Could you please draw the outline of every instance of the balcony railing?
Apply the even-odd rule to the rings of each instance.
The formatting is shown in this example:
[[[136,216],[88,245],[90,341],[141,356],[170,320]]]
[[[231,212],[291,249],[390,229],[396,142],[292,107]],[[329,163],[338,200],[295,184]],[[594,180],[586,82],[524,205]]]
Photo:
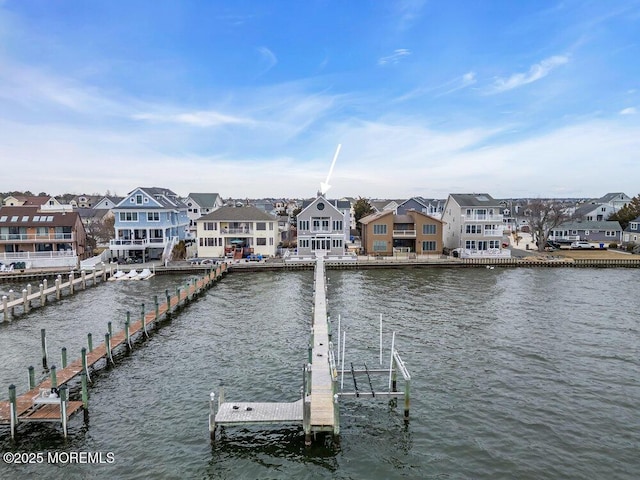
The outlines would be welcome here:
[[[248,227],[241,227],[237,228],[222,228],[221,231],[222,234],[238,234],[253,235],[253,229]]]
[[[503,229],[486,229],[488,230],[484,230],[483,235],[486,237],[502,237],[504,232]]]
[[[110,249],[114,250],[121,249],[124,247],[131,249],[143,249],[150,246],[157,248],[161,248],[166,244],[167,240],[163,238],[152,238],[150,239],[114,239],[110,240]]]
[[[393,237],[396,238],[416,238],[416,230],[393,230]]]
[[[503,215],[462,215],[463,222],[478,221],[487,221],[498,222],[502,223],[504,218]]]
[[[4,233],[0,235],[0,240],[5,242],[10,241],[42,243],[59,241],[68,242],[72,242],[76,239],[73,233],[38,234],[20,234]]]

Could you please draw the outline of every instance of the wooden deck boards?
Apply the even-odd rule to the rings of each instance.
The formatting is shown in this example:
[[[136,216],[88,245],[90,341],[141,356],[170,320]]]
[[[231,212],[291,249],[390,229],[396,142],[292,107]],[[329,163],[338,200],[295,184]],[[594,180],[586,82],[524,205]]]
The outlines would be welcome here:
[[[286,423],[297,424],[301,424],[303,420],[303,408],[302,399],[295,402],[282,403],[246,402],[227,402],[220,405],[215,416],[215,423],[222,425],[261,424],[281,424]]]

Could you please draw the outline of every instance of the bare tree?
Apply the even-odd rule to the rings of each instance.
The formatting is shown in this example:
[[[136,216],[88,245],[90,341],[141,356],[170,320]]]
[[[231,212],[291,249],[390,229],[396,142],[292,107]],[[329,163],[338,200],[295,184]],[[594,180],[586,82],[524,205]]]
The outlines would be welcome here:
[[[536,243],[538,251],[544,251],[550,232],[556,227],[569,219],[569,215],[565,214],[565,208],[562,203],[555,201],[547,201],[539,199],[529,201],[525,209],[529,218],[529,223],[534,241]]]

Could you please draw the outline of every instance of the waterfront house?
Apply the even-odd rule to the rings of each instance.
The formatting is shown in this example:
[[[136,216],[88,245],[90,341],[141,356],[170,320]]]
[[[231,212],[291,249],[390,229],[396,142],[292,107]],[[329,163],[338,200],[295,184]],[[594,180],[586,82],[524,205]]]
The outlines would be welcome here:
[[[267,257],[275,255],[279,239],[278,222],[277,218],[253,206],[223,206],[210,213],[201,217],[196,221],[197,229],[197,255],[201,258],[216,258],[226,256],[241,258],[251,254]]]
[[[443,221],[416,210],[409,210],[402,214],[397,214],[389,210],[368,215],[360,220],[362,247],[366,254],[389,256],[400,253],[437,254],[442,253],[443,245],[442,241]]]
[[[194,239],[197,235],[197,220],[203,216],[223,206],[224,202],[218,193],[190,193],[183,201],[187,206],[187,213],[189,220],[189,237]]]
[[[185,239],[189,222],[187,214],[187,207],[174,192],[166,188],[148,187],[138,187],[132,191],[112,209],[115,220],[114,228],[115,238],[109,243],[112,256],[120,258],[163,259],[167,260],[171,258],[172,249],[178,242]]]
[[[53,196],[39,196],[17,195],[10,195],[3,200],[3,206],[29,206],[46,207],[53,210],[59,209],[63,210],[62,204]]]
[[[622,229],[618,221],[594,221],[572,220],[574,221],[565,222],[550,231],[549,239],[561,243],[566,243],[576,241],[584,241],[606,245],[612,242],[619,243],[622,241]]]
[[[398,214],[404,214],[411,210],[414,210],[439,219],[441,217],[444,205],[444,200],[431,199],[427,199],[420,197],[413,197],[407,200],[406,200],[398,205],[394,211]]]
[[[24,261],[25,267],[41,268],[50,267],[69,267],[73,268],[79,266],[79,261],[87,257],[85,230],[78,212],[56,211],[50,211],[38,206],[23,206],[0,207],[0,262],[7,264]]]
[[[502,212],[503,208],[499,202],[486,193],[450,194],[444,206],[442,219],[445,224],[443,238],[444,246],[450,249],[459,249],[460,255],[464,257],[510,257],[510,251],[505,246],[506,239],[503,239],[504,227]]]
[[[629,222],[627,228],[623,231],[622,240],[622,244],[626,246],[630,245],[633,246],[640,244],[640,216]]]
[[[328,255],[339,255],[344,254],[346,245],[350,238],[350,203],[346,201],[330,201],[320,194],[314,199],[303,202],[303,208],[297,217],[297,238],[298,256],[313,255],[317,253],[324,253]]]

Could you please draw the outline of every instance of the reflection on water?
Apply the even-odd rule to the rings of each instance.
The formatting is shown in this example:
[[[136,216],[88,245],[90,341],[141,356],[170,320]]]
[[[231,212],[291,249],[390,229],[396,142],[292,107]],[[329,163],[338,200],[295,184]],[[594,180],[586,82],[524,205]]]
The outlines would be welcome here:
[[[22,424],[15,444],[8,437],[8,428],[0,427],[2,451],[114,451],[116,463],[108,465],[13,466],[0,464],[0,478],[79,478],[89,475],[96,478],[437,478],[636,478],[640,463],[637,454],[640,426],[636,410],[640,397],[638,344],[640,333],[633,292],[640,276],[637,270],[507,269],[329,271],[329,310],[335,323],[339,315],[347,340],[346,366],[379,368],[379,317],[383,315],[383,368],[388,367],[391,333],[396,330],[396,345],[412,375],[411,421],[404,425],[402,402],[392,409],[386,399],[341,399],[341,436],[337,443],[327,437],[305,450],[301,430],[227,427],[213,446],[208,435],[209,392],[224,388],[227,401],[290,401],[298,399],[302,365],[306,362],[313,280],[311,271],[229,275],[129,353],[119,354],[116,367],[99,371],[90,390],[90,413],[86,423],[80,414],[71,420],[69,440],[62,439],[59,425]],[[20,393],[26,390],[27,366],[40,366],[40,328],[47,328],[50,355],[58,359],[61,346],[68,347],[70,360],[76,358],[89,332],[102,339],[109,319],[120,330],[129,311],[139,316],[141,302],[151,306],[153,297],[186,281],[187,277],[156,276],[148,282],[107,282],[0,326],[0,388],[15,382]],[[374,389],[385,389],[387,378],[374,376]],[[345,389],[353,390],[350,374],[345,376]]]

